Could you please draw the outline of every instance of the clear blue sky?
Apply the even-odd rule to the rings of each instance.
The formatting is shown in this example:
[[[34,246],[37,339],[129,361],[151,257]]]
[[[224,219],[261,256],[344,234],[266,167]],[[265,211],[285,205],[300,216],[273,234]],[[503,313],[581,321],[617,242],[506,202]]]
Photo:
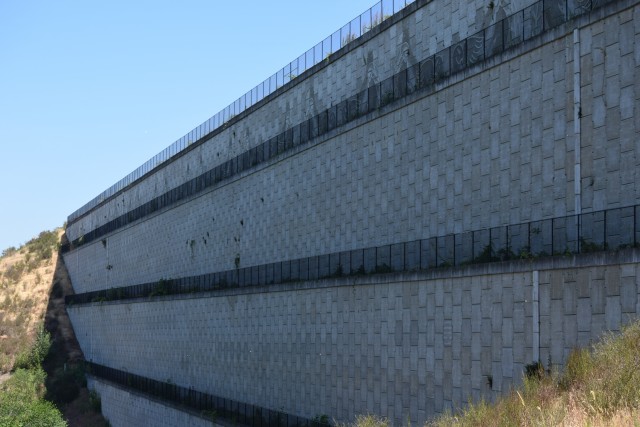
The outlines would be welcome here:
[[[41,231],[63,225],[67,216],[166,147],[374,4],[374,0],[272,1],[112,1],[106,2],[1,0],[0,10],[0,250],[22,244]]]

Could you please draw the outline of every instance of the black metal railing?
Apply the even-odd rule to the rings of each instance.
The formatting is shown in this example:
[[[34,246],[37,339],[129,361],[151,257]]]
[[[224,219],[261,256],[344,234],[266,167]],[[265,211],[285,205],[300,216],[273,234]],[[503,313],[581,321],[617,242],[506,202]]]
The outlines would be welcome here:
[[[303,143],[321,134],[422,88],[429,87],[441,80],[524,42],[571,19],[615,0],[540,0],[469,37],[430,56],[415,64],[406,64],[407,68],[387,79],[372,86],[312,118],[288,130],[257,147],[226,163],[238,163],[241,157],[262,157],[263,161],[298,144]],[[239,100],[189,133],[87,204],[69,216],[68,225],[72,223],[112,196],[205,136],[242,111]],[[399,11],[415,1],[403,0],[383,0],[336,33],[354,34],[358,37],[390,16],[386,14],[387,10]],[[274,92],[280,80],[276,76],[287,71],[287,67],[261,84],[262,85],[274,80]],[[344,40],[338,45],[343,46],[354,37],[340,35],[337,40]],[[324,44],[320,44],[310,50],[316,59],[315,49],[320,49],[324,55]],[[352,32],[351,26],[361,28],[360,32]],[[288,65],[290,74],[294,75],[292,65]],[[238,111],[229,109],[238,103]],[[250,106],[255,103],[245,101],[244,105]],[[334,36],[330,36],[332,43],[336,43]],[[292,80],[284,79],[282,85]],[[252,94],[259,86],[245,96]],[[261,162],[256,159],[254,165]],[[233,168],[231,164],[224,168]],[[376,16],[385,18],[380,20]]]
[[[318,420],[313,420],[221,397],[198,391],[191,388],[182,387],[172,383],[159,381],[91,362],[85,362],[85,368],[88,374],[143,393],[158,398],[186,407],[199,413],[200,416],[214,422],[218,418],[227,420],[242,425],[260,427],[274,426],[291,427],[328,427],[328,423]]]
[[[234,117],[256,104],[283,86],[294,80],[303,73],[319,63],[351,42],[373,29],[392,16],[414,2],[414,0],[381,0],[366,11],[359,15],[319,43],[295,59],[261,83],[200,125],[185,135],[89,202],[68,217],[68,224],[72,223],[98,205],[103,201],[117,193],[158,166],[184,150],[195,142],[205,137],[228,122]]]
[[[244,171],[254,167],[347,123],[421,89],[433,88],[434,84],[449,76],[540,34],[545,30],[565,22],[568,16],[574,17],[591,9],[570,0],[542,0],[465,39],[423,60],[378,83],[247,151],[122,215],[62,246],[63,253],[100,238],[116,230],[169,206],[173,205]],[[602,4],[603,0],[599,2],[592,1],[588,5]],[[574,5],[573,9],[567,9],[568,4]]]
[[[626,207],[479,230],[381,246],[334,253],[175,279],[164,279],[154,282],[71,295],[66,297],[66,304],[81,304],[213,291],[222,289],[269,285],[297,281],[306,281],[337,277],[398,272],[408,272],[500,261],[527,259],[621,249],[631,247],[638,247],[640,243],[640,205]]]

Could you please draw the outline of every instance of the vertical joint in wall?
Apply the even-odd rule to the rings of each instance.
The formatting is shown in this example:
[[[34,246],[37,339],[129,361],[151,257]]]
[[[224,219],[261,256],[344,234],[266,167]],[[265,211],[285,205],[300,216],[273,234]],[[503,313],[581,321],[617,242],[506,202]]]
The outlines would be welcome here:
[[[532,348],[532,360],[535,362],[540,361],[540,330],[539,297],[539,271],[535,269],[532,273]]]
[[[575,158],[574,162],[574,215],[581,215],[581,119],[582,115],[581,104],[581,78],[580,55],[580,34],[579,29],[575,28],[573,32],[573,80],[574,86],[573,90],[574,98],[574,154]]]

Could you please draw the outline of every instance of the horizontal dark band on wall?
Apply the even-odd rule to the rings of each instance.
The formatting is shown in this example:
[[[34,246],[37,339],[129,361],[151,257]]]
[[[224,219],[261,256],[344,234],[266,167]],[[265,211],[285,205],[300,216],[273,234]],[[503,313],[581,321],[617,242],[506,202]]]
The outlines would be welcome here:
[[[97,378],[106,380],[128,389],[137,391],[187,408],[198,412],[200,416],[214,422],[218,418],[229,420],[241,425],[258,427],[267,426],[312,427],[328,427],[329,423],[309,419],[213,395],[171,383],[159,381],[91,362],[85,362],[86,372]]]
[[[166,166],[189,151],[201,145],[218,134],[240,121],[289,90],[301,81],[305,80],[334,62],[365,44],[370,40],[407,17],[433,0],[415,0],[367,31],[328,56],[323,55],[324,59],[304,71],[279,87],[274,91],[241,112],[231,116],[228,120],[218,127],[201,137],[197,137],[197,127],[189,133],[196,133],[195,141],[183,148],[176,148],[177,152],[150,169],[120,189],[108,196],[104,195],[125,179],[131,176],[135,171],[68,216],[66,224],[72,224],[84,217],[97,208],[112,200],[157,170]],[[171,150],[175,142],[156,156]],[[257,85],[253,90],[259,89]]]
[[[566,0],[541,0],[483,30],[412,65],[389,78],[376,84],[245,152],[120,216],[62,246],[61,251],[65,253],[82,245],[95,241],[112,232],[199,193],[215,185],[293,149],[365,115],[418,91],[432,90],[435,84],[451,76],[525,42],[576,17],[615,0],[594,0],[586,5]]]
[[[174,279],[164,279],[154,282],[65,296],[67,305],[132,299],[148,297],[206,292],[223,289],[270,285],[296,281],[312,281],[326,278],[397,272],[407,272],[519,259],[527,259],[614,250],[640,246],[640,205],[627,207],[480,230],[382,246],[332,253],[323,255]]]

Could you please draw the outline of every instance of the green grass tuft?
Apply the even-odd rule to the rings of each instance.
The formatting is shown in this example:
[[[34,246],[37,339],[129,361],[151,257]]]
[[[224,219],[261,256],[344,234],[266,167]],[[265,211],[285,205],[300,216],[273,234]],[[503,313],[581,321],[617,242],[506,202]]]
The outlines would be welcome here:
[[[10,379],[5,382],[0,388],[0,426],[15,427],[23,426],[44,427],[63,427],[67,425],[57,408],[50,402],[43,399],[45,374],[41,368],[28,369],[30,370],[20,369],[16,370]]]

